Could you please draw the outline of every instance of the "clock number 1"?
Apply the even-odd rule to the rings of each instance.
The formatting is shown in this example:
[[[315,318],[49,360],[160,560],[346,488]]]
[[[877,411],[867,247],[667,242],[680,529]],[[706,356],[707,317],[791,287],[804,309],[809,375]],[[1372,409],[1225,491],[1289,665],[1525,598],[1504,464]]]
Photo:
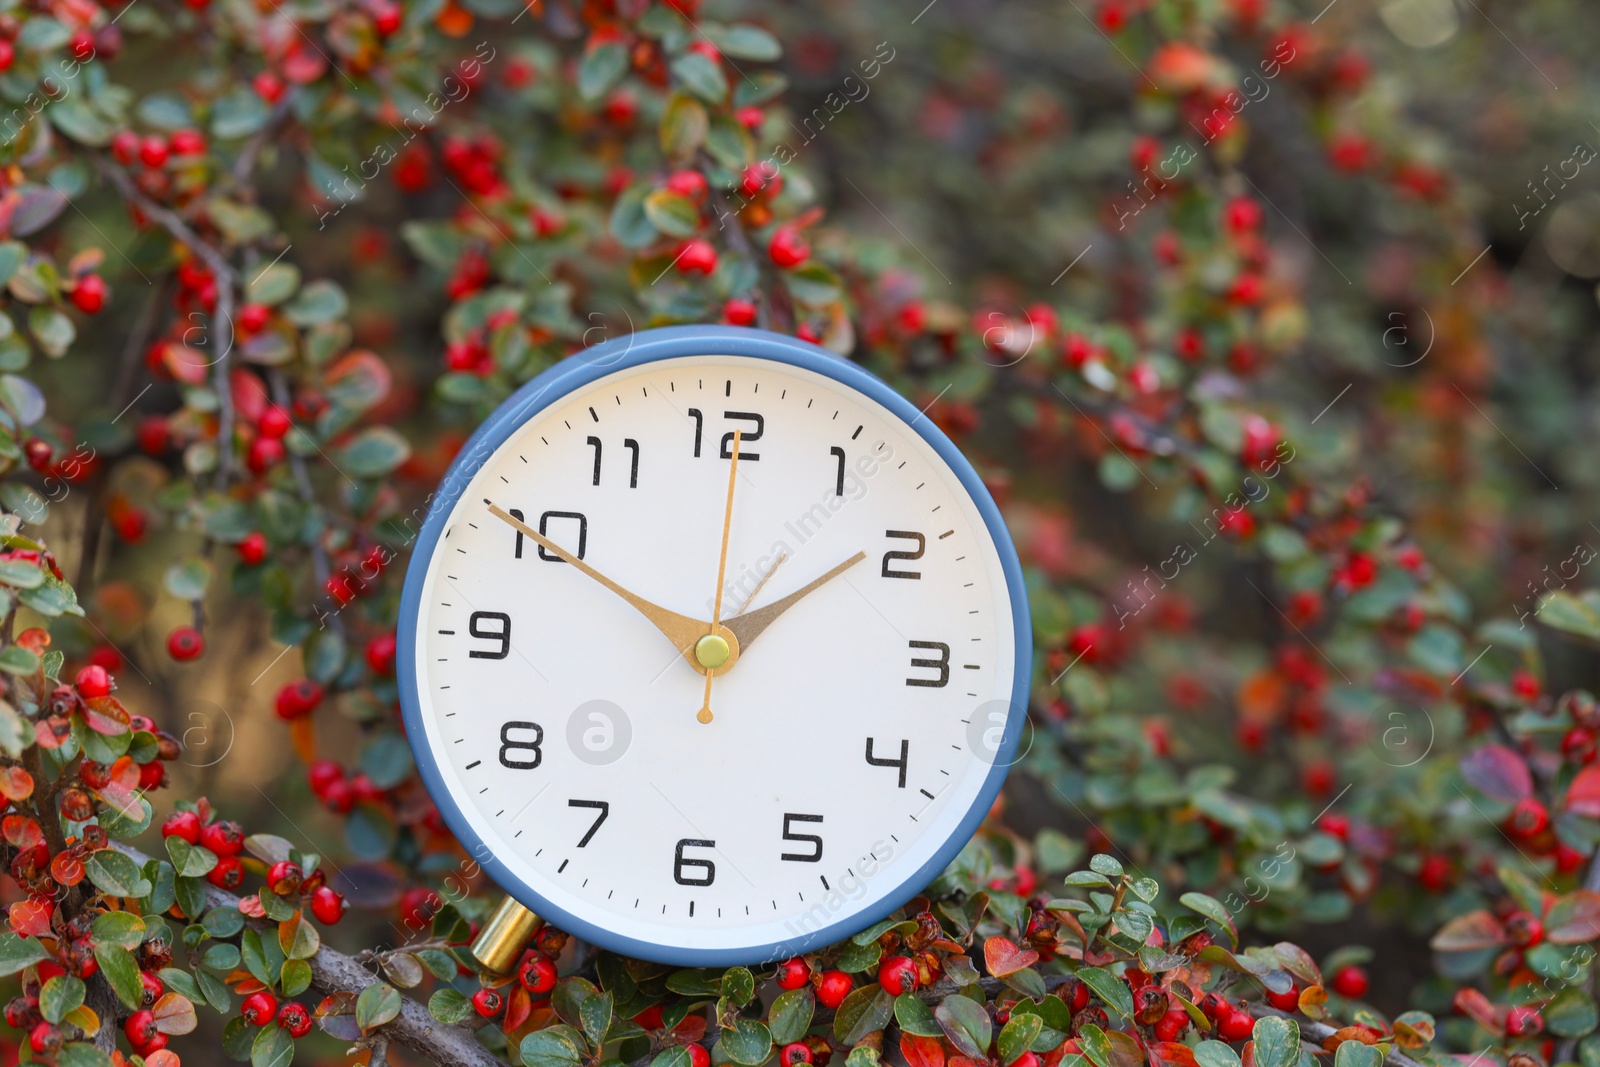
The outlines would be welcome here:
[[[874,754],[874,740],[871,736],[866,741],[865,755],[866,761],[869,765],[882,767],[895,767],[899,769],[898,782],[898,788],[905,789],[908,764],[909,748],[909,741],[903,738],[900,743],[900,754],[898,760],[878,758]]]
[[[674,879],[680,885],[705,887],[713,884],[715,873],[715,865],[711,860],[684,857],[685,847],[706,848],[715,848],[715,841],[702,839],[682,839],[677,842],[675,850]],[[687,867],[702,870],[702,875],[690,877],[685,872]]]

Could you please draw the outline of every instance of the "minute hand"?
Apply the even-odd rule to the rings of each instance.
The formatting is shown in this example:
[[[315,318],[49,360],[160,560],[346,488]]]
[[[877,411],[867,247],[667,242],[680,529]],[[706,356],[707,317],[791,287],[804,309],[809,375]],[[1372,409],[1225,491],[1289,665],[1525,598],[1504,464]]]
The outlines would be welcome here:
[[[854,555],[794,592],[766,606],[723,621],[723,625],[737,637],[742,653],[773,622],[796,603],[815,590],[867,557],[864,551]]]
[[[585,562],[500,508],[485,500],[490,513],[515,528],[551,553],[622,598],[647,618],[694,665],[693,650],[695,643],[710,631],[710,624],[670,611],[629,591],[596,570]]]

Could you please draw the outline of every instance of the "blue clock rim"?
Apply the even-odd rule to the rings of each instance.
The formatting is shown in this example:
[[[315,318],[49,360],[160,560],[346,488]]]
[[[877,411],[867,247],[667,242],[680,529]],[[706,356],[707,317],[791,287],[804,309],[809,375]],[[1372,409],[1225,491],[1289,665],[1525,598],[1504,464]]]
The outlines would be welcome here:
[[[497,408],[467,441],[431,498],[408,565],[401,600],[397,673],[404,725],[421,779],[456,839],[501,889],[555,926],[602,948],[651,961],[680,966],[724,966],[770,962],[806,953],[843,940],[891,914],[933,881],[972,839],[1002,787],[1024,730],[1032,676],[1031,620],[1024,577],[1012,538],[997,505],[968,459],[928,417],[872,373],[826,349],[769,331],[727,326],[679,326],[644,330],[580,351],[527,382]],[[754,357],[813,371],[860,392],[884,406],[926,441],[957,476],[980,514],[996,546],[1011,603],[1015,654],[1012,700],[1000,745],[980,792],[956,830],[927,862],[900,882],[876,904],[811,933],[763,945],[703,949],[659,944],[621,935],[554,906],[507,868],[477,834],[452,798],[438,761],[425,743],[426,731],[418,698],[415,639],[427,569],[440,540],[446,519],[484,462],[530,418],[587,385],[616,372],[672,358],[722,355]]]

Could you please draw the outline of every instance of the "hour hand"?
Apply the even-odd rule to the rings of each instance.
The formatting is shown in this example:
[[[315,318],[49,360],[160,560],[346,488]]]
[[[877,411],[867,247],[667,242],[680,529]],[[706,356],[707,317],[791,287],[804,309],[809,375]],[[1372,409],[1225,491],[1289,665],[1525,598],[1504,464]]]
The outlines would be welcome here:
[[[537,543],[541,547],[616,594],[644,615],[698,670],[702,669],[693,656],[696,642],[711,630],[710,624],[665,609],[627,590],[551,540],[485,498],[489,512]]]
[[[723,621],[723,625],[737,637],[741,651],[747,650],[751,642],[781,615],[810,593],[866,558],[865,551],[857,553],[794,592],[768,605]]]

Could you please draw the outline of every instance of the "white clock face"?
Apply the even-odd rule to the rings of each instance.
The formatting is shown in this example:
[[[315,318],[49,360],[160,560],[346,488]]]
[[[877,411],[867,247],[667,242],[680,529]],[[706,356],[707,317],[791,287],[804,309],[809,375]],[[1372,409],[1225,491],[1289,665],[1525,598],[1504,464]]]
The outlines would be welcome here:
[[[1015,694],[1016,632],[1002,557],[978,508],[953,471],[915,428],[866,395],[818,373],[763,358],[712,355],[658,360],[598,378],[533,415],[485,460],[445,519],[424,571],[413,634],[417,709],[411,739],[437,767],[436,799],[503,864],[502,884],[555,922],[610,947],[670,962],[715,962],[783,952],[920,890],[912,880],[960,834],[996,770],[994,746]],[[649,606],[709,633],[716,615],[732,663],[706,677],[718,647],[686,649],[651,618]],[[727,518],[722,604],[714,598]],[[729,507],[732,435],[741,433]],[[790,604],[784,598],[850,563]]]

